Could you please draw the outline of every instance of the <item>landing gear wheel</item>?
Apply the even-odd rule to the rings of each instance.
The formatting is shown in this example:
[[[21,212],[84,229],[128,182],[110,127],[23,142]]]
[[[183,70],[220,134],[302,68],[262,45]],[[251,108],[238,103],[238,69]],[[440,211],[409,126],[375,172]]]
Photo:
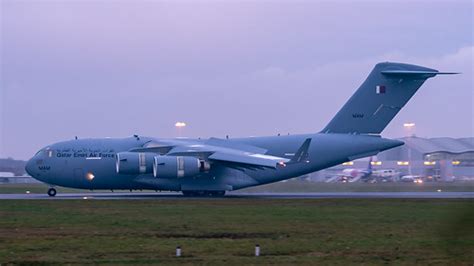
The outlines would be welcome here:
[[[49,188],[47,192],[47,193],[50,197],[54,197],[57,193],[56,189],[54,188]]]
[[[225,195],[226,191],[182,191],[184,197],[222,197]]]
[[[188,197],[192,197],[196,196],[196,193],[193,191],[182,191],[183,195],[183,196]]]
[[[215,197],[223,197],[225,195],[225,191],[213,191],[209,193],[210,196]]]
[[[217,197],[221,197],[225,196],[226,191],[217,191],[216,194]]]

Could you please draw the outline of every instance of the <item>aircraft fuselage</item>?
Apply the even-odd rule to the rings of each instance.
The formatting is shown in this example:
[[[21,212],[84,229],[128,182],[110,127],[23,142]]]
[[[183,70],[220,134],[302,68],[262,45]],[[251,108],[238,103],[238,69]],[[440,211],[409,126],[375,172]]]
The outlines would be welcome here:
[[[150,174],[121,174],[116,171],[117,153],[141,147],[148,142],[155,141],[176,145],[192,147],[206,142],[206,140],[194,139],[157,139],[146,137],[133,137],[121,139],[106,138],[100,139],[82,139],[66,141],[53,144],[41,150],[28,162],[27,170],[33,177],[48,184],[83,189],[145,189],[178,191],[185,190],[214,190],[218,191],[233,190],[288,179],[316,171],[358,158],[365,157],[396,146],[403,145],[400,141],[381,138],[376,136],[340,134],[307,134],[301,135],[244,138],[238,139],[221,139],[220,142],[231,147],[235,145],[251,145],[268,150],[266,154],[286,158],[291,158],[306,139],[311,138],[312,142],[308,150],[308,158],[303,162],[297,163],[275,168],[255,167],[242,167],[220,163],[211,163],[209,171],[203,172],[191,177],[176,178],[158,178]]]

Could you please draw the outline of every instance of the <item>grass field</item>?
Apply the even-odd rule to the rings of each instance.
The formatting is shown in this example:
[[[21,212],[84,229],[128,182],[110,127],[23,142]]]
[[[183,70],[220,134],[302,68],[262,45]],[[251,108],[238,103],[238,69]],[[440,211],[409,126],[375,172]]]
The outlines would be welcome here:
[[[440,190],[446,192],[470,192],[474,191],[474,182],[426,182],[422,184],[408,183],[401,182],[395,183],[384,183],[372,184],[360,182],[354,183],[330,183],[312,182],[295,180],[291,180],[287,182],[280,182],[239,190],[239,192],[326,192],[434,192]],[[44,184],[0,184],[0,194],[11,193],[26,193],[27,190],[31,193],[46,193],[48,186]],[[58,193],[77,192],[86,192],[89,190],[82,190],[58,187]]]
[[[225,264],[232,265],[255,264],[319,264],[334,265],[363,264],[367,265],[396,264],[472,265],[474,261],[474,200],[449,200],[365,199],[299,199],[295,200],[247,199],[225,199],[148,200],[75,200],[15,201],[5,200],[0,203],[0,264],[16,263],[127,264]],[[254,247],[257,243],[261,245],[262,257],[253,257]],[[176,245],[182,246],[183,257],[173,257]]]

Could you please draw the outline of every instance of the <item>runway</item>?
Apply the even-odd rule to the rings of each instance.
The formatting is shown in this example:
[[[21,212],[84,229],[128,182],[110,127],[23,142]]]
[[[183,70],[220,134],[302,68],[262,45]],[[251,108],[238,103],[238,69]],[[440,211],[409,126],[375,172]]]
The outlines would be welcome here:
[[[306,199],[355,198],[372,198],[376,199],[387,198],[428,199],[474,199],[474,192],[334,192],[312,193],[246,193],[230,192],[223,199]],[[0,200],[75,200],[80,199],[87,200],[91,199],[100,200],[128,200],[151,199],[187,200],[196,198],[182,196],[181,193],[162,193],[144,193],[140,192],[134,193],[125,192],[121,193],[115,192],[85,192],[83,193],[59,193],[54,197],[50,197],[46,194],[0,194]],[[203,199],[215,199],[217,198],[203,197]]]

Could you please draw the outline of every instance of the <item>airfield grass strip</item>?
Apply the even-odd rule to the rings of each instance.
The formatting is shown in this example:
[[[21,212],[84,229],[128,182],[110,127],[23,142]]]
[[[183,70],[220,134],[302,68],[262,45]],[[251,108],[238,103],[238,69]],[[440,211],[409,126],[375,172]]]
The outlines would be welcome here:
[[[474,260],[474,201],[469,199],[272,199],[225,199],[185,200],[169,199],[147,200],[72,200],[2,201],[0,205],[0,264],[11,263],[132,264],[231,264],[323,264],[340,265],[349,263],[356,264],[378,265],[387,263],[404,264],[432,264],[436,265],[457,264],[471,264]],[[255,243],[261,245],[262,256],[257,258],[253,256]],[[179,258],[174,257],[176,245],[182,246],[183,256]]]

